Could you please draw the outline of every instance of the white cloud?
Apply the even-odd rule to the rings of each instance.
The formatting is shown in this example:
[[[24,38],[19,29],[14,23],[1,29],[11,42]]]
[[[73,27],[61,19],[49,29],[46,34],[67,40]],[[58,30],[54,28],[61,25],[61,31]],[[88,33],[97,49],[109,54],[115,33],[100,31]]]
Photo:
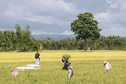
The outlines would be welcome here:
[[[33,31],[32,33],[31,31],[32,35],[36,35],[45,34],[51,34],[49,35],[53,34],[57,34],[58,33],[47,32],[35,31]]]
[[[71,31],[65,31],[61,33],[48,32],[35,31],[32,31],[32,35],[36,35],[45,34],[55,35],[53,34],[62,35],[72,35],[75,34]]]
[[[108,36],[111,35],[122,36],[126,36],[126,32],[125,34],[126,28],[126,24],[123,22],[126,22],[126,11],[125,6],[126,8],[125,4],[126,6],[126,1],[124,0],[107,0],[110,5],[106,10],[106,12],[102,12],[98,13],[95,15],[96,19],[99,23],[99,27],[102,29],[101,34],[105,36],[108,35]]]
[[[114,9],[118,7],[117,4],[113,4],[109,6],[111,7],[109,8],[114,8]]]
[[[116,36],[125,37],[126,36],[125,31],[126,33],[126,28],[119,24],[114,24],[116,25],[111,26],[111,28],[104,29],[102,32],[101,30],[101,32],[103,36],[107,36],[111,35],[114,36],[112,35]]]
[[[5,29],[4,28],[0,28],[0,31],[4,31]]]
[[[71,31],[65,31],[60,34],[64,35],[71,35],[75,34]]]
[[[61,11],[71,12],[75,7],[72,3],[64,2],[64,0],[35,0],[37,1],[31,0],[33,1],[29,0],[31,2],[33,2],[29,4],[32,6],[34,7],[32,8],[37,8],[37,10],[45,11],[45,12],[49,11],[54,12],[52,11],[56,12],[60,12],[58,11],[63,12]]]
[[[121,5],[120,4],[121,10],[121,11],[125,11],[126,13],[126,1],[122,0],[119,0]]]
[[[106,20],[112,16],[110,14],[106,12],[101,12],[103,13],[99,13],[94,17],[98,20],[104,20],[102,19]]]
[[[53,24],[62,25],[66,25],[70,22],[69,21],[65,21],[64,18],[60,18],[56,18],[58,14],[60,15],[58,16],[60,17],[64,17],[64,15],[62,15],[66,13],[68,13],[66,12],[73,14],[71,13],[75,8],[75,6],[71,3],[67,3],[62,0],[35,0],[37,1],[31,0],[33,1],[29,0],[24,1],[20,0],[18,2],[19,4],[14,4],[16,3],[18,3],[13,0],[15,3],[13,3],[9,4],[9,6],[8,10],[7,10],[2,13],[4,17],[5,16],[6,17],[15,19],[20,20],[25,20],[33,22],[37,22],[45,24]],[[58,13],[62,13],[64,13],[62,14],[60,14]],[[22,4],[19,3],[24,3]]]
[[[52,16],[42,16],[32,15],[34,16],[30,16],[25,18],[21,18],[21,19],[30,21],[34,22],[38,22],[46,24],[52,24],[57,22],[56,18]]]

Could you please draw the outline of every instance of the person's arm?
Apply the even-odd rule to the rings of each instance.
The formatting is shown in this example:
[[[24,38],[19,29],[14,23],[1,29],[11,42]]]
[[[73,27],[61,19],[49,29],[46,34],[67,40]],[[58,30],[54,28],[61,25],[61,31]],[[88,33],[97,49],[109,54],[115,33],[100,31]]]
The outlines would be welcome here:
[[[72,71],[72,77],[73,75],[73,69]]]
[[[108,63],[110,68],[112,68],[110,64]]]
[[[64,62],[63,58],[62,61],[63,62]]]

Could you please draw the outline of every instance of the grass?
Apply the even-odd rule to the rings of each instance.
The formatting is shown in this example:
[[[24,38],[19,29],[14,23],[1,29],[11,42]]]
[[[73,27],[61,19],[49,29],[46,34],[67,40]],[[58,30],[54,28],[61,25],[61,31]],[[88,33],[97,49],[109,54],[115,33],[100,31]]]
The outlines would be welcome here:
[[[53,50],[51,51],[43,51],[40,53],[41,57],[40,62],[41,69],[35,70],[31,70],[19,71],[19,75],[15,77],[11,76],[11,72],[15,71],[15,67],[20,66],[24,66],[28,64],[33,64],[35,63],[35,59],[34,58],[35,52],[23,52],[25,53],[17,52],[0,52],[0,80],[1,84],[45,84],[89,84],[124,84],[126,81],[126,72],[125,74],[126,68],[126,51],[98,51],[88,52],[90,51],[85,52],[78,50],[73,50],[75,51],[69,50]],[[66,70],[62,70],[63,65],[64,65],[62,61],[61,63],[61,59],[63,54],[67,54],[71,55],[71,59],[69,61],[73,64],[71,65],[74,71],[74,75],[72,79],[69,79],[68,76],[68,71]],[[104,71],[103,62],[104,60],[108,61],[111,64],[112,68],[109,73],[106,73],[105,75]],[[6,68],[10,66],[12,67],[9,69]]]

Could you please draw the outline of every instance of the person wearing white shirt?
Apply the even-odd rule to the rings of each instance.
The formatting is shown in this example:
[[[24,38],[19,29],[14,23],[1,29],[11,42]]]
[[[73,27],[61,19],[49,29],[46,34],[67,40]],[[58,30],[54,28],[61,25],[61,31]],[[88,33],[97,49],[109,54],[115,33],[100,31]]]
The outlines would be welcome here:
[[[110,68],[112,68],[110,64],[108,62],[104,61],[105,73],[110,72]]]
[[[40,55],[41,54],[37,53],[35,54],[36,64],[37,65],[41,64],[40,63]]]

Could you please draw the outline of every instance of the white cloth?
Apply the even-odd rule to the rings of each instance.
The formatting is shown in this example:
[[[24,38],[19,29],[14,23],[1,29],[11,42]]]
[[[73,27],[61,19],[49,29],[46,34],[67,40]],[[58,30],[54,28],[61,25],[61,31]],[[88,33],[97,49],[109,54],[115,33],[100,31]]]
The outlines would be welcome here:
[[[40,67],[40,65],[33,64],[30,64],[26,65],[26,67]]]
[[[35,67],[16,67],[16,69],[20,70],[29,69],[35,69]]]
[[[17,70],[21,70],[30,69],[36,69],[34,70],[40,69],[40,65],[33,64],[29,64],[24,67],[16,67]]]
[[[110,64],[107,62],[105,66],[105,70],[110,70],[108,69],[112,68]]]

